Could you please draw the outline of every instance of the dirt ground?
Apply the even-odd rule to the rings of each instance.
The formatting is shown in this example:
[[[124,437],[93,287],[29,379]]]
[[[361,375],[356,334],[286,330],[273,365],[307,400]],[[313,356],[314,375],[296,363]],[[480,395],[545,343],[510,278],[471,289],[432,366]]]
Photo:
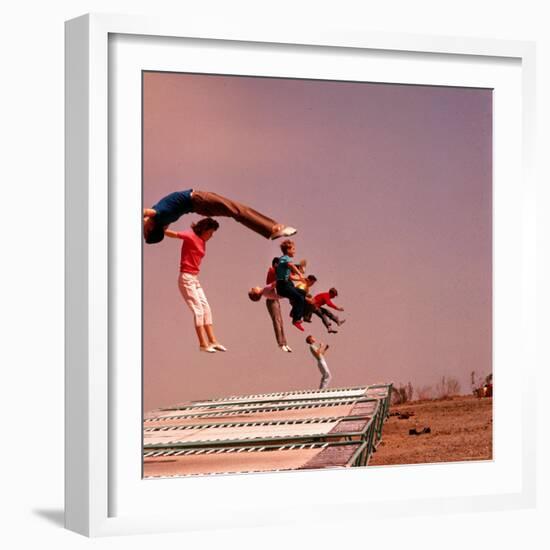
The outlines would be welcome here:
[[[443,400],[418,401],[390,407],[390,416],[383,428],[382,439],[368,466],[464,461],[469,460],[492,460],[492,398],[478,398],[471,396],[461,396]],[[409,435],[409,429],[415,429],[419,432],[429,427],[431,432],[418,435]],[[408,419],[399,417],[408,415]]]

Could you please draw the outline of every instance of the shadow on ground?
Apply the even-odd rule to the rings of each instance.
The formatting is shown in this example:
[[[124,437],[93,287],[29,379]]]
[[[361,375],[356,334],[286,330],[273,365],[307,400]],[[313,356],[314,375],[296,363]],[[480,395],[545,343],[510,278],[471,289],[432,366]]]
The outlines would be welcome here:
[[[37,509],[32,512],[37,516],[42,518],[59,527],[64,527],[64,510],[60,509],[50,509],[46,510],[42,509]]]

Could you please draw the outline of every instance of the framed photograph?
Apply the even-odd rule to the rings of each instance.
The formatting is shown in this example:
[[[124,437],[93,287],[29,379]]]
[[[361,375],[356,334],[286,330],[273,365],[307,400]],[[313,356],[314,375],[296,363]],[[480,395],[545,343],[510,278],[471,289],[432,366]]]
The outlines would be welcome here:
[[[534,275],[534,186],[530,177],[534,113],[534,45],[523,42],[306,30],[298,36],[282,29],[210,29],[163,19],[89,14],[66,23],[66,528],[91,536],[191,530],[317,520],[328,515],[334,521],[425,512],[518,508],[534,505],[535,482],[534,393],[533,331],[535,299],[530,286]]]

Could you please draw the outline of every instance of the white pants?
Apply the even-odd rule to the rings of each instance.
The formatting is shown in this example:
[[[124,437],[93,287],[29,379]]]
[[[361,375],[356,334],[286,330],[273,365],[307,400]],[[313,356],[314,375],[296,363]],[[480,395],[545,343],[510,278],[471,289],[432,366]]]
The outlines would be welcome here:
[[[184,300],[193,313],[196,327],[212,324],[212,315],[210,307],[204,292],[201,286],[197,276],[187,273],[179,273],[178,286]]]
[[[324,357],[317,360],[317,365],[322,375],[321,381],[319,389],[323,389],[327,387],[328,384],[331,379],[331,375]]]

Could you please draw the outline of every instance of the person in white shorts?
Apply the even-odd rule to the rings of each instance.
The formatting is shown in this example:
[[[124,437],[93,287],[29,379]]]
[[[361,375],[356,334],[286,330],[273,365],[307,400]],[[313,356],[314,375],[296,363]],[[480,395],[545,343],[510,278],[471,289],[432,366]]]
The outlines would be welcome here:
[[[205,255],[206,243],[219,227],[219,223],[211,218],[204,218],[191,225],[191,230],[182,232],[176,232],[169,230],[165,230],[165,236],[182,240],[180,271],[178,282],[179,289],[183,298],[193,314],[195,328],[199,342],[200,351],[211,353],[218,351],[228,351],[225,347],[217,341],[214,333],[211,310],[205,294],[199,281],[198,276],[201,262]]]
[[[317,365],[322,376],[320,385],[319,389],[323,389],[327,387],[329,382],[331,378],[331,374],[329,370],[326,362],[324,356],[329,347],[328,345],[320,342],[316,345],[316,339],[310,334],[306,339],[306,341],[309,345],[310,350],[312,354],[317,360]]]

